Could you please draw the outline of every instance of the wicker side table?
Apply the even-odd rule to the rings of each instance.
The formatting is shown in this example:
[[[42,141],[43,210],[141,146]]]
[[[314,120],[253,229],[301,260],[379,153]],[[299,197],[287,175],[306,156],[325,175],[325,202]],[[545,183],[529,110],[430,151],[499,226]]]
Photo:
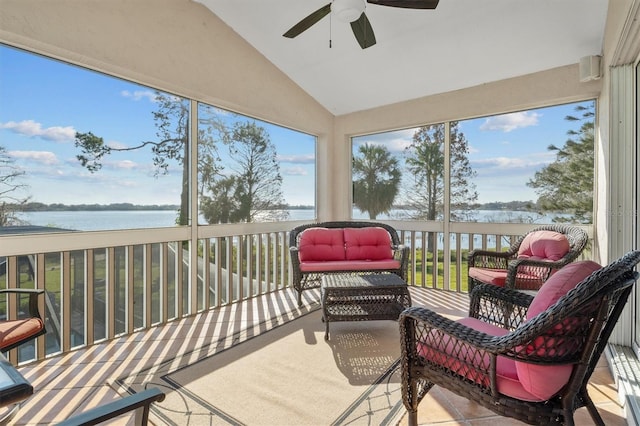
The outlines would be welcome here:
[[[389,320],[397,320],[402,311],[411,306],[411,299],[406,282],[396,274],[388,273],[373,273],[364,275],[352,274],[327,274],[322,277],[321,294],[323,317],[325,324],[325,340],[329,340],[329,323],[335,321]]]

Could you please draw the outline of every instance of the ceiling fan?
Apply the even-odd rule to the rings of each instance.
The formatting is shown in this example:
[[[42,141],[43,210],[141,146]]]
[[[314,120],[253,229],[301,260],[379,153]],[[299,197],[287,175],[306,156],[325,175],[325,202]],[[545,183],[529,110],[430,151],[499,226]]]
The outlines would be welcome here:
[[[439,0],[333,0],[332,2],[320,8],[303,19],[282,35],[288,38],[294,38],[308,29],[327,15],[332,12],[339,20],[351,23],[351,27],[355,37],[363,50],[377,43],[370,23],[364,12],[366,3],[383,6],[412,9],[434,9],[437,7]]]

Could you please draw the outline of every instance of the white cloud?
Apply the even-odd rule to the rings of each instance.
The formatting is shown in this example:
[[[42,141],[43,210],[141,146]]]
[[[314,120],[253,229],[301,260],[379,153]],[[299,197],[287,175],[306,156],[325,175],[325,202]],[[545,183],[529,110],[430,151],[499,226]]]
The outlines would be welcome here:
[[[315,164],[315,156],[311,154],[306,154],[304,155],[282,155],[277,157],[277,160],[282,163],[306,164]]]
[[[390,152],[395,154],[403,152],[407,147],[411,145],[413,136],[418,129],[419,128],[411,128],[407,129],[361,136],[354,139],[354,144],[356,148],[364,144],[369,144],[383,146],[387,148]]]
[[[300,167],[291,167],[287,168],[283,168],[283,174],[289,176],[305,176],[308,174],[306,170],[304,168]]]
[[[554,156],[547,153],[540,154],[533,154],[523,158],[505,157],[495,157],[486,159],[472,160],[472,167],[477,170],[494,169],[503,172],[507,170],[522,169],[531,169],[536,170],[549,164],[554,160]]]
[[[68,126],[64,127],[58,126],[43,128],[41,124],[32,120],[24,120],[20,122],[9,121],[9,122],[0,124],[0,128],[9,130],[18,134],[30,137],[39,137],[43,139],[58,142],[69,142],[74,140],[76,131],[73,126]]]
[[[157,95],[153,91],[147,90],[138,90],[131,92],[127,90],[124,90],[120,92],[123,97],[131,99],[135,101],[139,101],[143,99],[147,99],[151,102],[155,103],[157,99]]]
[[[144,165],[134,161],[130,160],[107,160],[102,162],[103,170],[128,171],[139,171],[148,172],[152,168],[148,165]]]
[[[58,163],[57,157],[54,153],[46,151],[9,151],[8,155],[16,159],[32,161],[38,163],[46,165],[54,165]]]
[[[391,138],[383,141],[369,140],[360,140],[355,143],[356,147],[359,147],[363,145],[376,145],[384,147],[391,153],[400,153],[404,152],[406,148],[410,146],[412,142],[411,138],[407,139],[401,138]]]
[[[128,148],[128,145],[125,145],[124,143],[117,141],[110,141],[106,143],[107,146],[113,149],[123,149]]]
[[[528,111],[519,112],[501,115],[487,118],[484,123],[480,126],[480,130],[487,131],[495,131],[510,132],[516,129],[526,127],[537,125],[541,114]]]
[[[139,166],[137,163],[129,160],[124,160],[112,163],[113,168],[118,169],[123,169],[130,170],[138,168]]]

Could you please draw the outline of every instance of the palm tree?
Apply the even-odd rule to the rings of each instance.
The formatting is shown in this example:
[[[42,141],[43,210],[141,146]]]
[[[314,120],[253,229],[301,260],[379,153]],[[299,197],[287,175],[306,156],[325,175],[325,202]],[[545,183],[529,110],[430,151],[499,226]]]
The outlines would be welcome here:
[[[354,186],[353,191],[354,204],[360,211],[369,213],[369,219],[376,219],[379,214],[386,213],[392,208],[393,202],[399,191],[401,176],[397,159],[393,157],[386,147],[368,143],[360,146],[358,150],[360,155],[354,156],[353,161]]]

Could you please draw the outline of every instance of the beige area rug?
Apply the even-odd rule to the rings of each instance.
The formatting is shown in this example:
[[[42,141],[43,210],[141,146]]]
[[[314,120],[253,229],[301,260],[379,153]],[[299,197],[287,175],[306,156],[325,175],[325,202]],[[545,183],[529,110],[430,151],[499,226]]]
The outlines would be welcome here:
[[[394,321],[337,322],[330,325],[330,341],[324,341],[324,325],[318,310],[243,341],[242,336],[235,336],[233,341],[242,341],[227,348],[216,341],[209,344],[211,348],[224,347],[218,351],[186,366],[179,366],[183,362],[170,361],[116,381],[118,385],[134,392],[149,387],[160,387],[167,395],[166,400],[154,406],[151,419],[155,424],[200,425],[378,425],[396,424],[404,411],[400,391],[400,374],[397,361],[400,354],[398,323]]]

